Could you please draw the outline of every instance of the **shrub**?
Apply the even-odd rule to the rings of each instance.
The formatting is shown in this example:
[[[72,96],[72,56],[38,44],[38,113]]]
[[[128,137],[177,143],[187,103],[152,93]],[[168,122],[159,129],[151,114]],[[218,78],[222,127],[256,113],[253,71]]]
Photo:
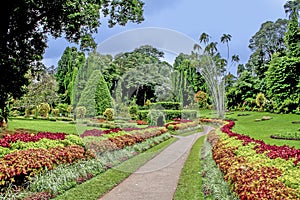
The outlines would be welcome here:
[[[57,117],[59,114],[59,109],[55,108],[57,109],[52,109],[52,113],[51,111],[52,115],[53,115]]]
[[[170,121],[174,119],[175,118],[194,119],[197,118],[197,111],[195,110],[163,110],[165,116],[165,120],[168,121]],[[148,118],[149,112],[151,111],[147,110],[141,110],[143,111],[138,111],[138,119],[142,120],[146,120],[149,121]]]
[[[69,105],[64,103],[60,103],[55,107],[59,110],[59,114],[66,116],[71,112],[72,108],[73,107]]]
[[[84,118],[86,114],[86,110],[85,106],[78,106],[75,111],[77,116],[80,118]]]
[[[48,114],[50,110],[50,107],[48,103],[41,103],[38,107],[38,111],[39,115],[43,116],[44,117],[48,117]]]
[[[205,108],[207,107],[208,95],[208,94],[202,91],[198,91],[194,96],[194,99],[197,103],[200,109],[201,108]]]
[[[259,109],[261,112],[266,101],[266,98],[264,94],[260,92],[260,93],[257,94],[256,99],[256,103],[259,108]]]
[[[138,111],[138,106],[136,105],[134,105],[130,107],[129,110],[130,115],[131,119],[137,119]]]
[[[158,110],[150,110],[147,116],[148,120],[150,126],[156,126],[158,125],[163,126],[165,122],[165,117],[164,113]]]
[[[100,79],[97,86],[95,93],[95,103],[96,114],[99,115],[100,115],[105,112],[107,108],[109,108],[113,107],[113,100],[110,93],[109,89],[105,80],[102,74],[100,72]]]
[[[114,120],[114,109],[110,108],[107,108],[103,114],[105,116],[106,120],[110,121]]]
[[[158,102],[156,103],[152,103],[151,105],[155,107],[155,108],[157,107],[161,107],[165,109],[163,110],[180,110],[182,106],[183,105],[179,102]]]

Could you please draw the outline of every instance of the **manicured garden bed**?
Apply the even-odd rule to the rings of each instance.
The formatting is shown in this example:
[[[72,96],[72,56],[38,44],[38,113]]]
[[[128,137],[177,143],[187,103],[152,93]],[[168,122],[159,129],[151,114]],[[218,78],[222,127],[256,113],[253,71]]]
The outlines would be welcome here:
[[[1,196],[6,199],[13,199],[18,196],[22,199],[29,195],[33,198],[44,197],[51,198],[63,193],[73,187],[84,182],[125,161],[155,146],[164,141],[168,140],[171,136],[164,127],[146,127],[140,128],[111,129],[105,130],[98,129],[86,130],[78,136],[61,132],[30,132],[26,131],[20,132],[14,132],[10,131],[0,139],[0,157],[1,166],[0,170]]]
[[[228,121],[223,127],[214,134],[209,135],[208,138],[211,142],[213,149],[212,148],[213,158],[224,175],[224,178],[230,186],[231,190],[238,194],[240,199],[253,199],[257,198],[264,199],[274,199],[278,198],[283,199],[299,199],[300,189],[300,164],[300,150],[289,146],[280,146],[267,144],[262,140],[255,139],[247,135],[241,135],[230,130],[236,123],[232,121]]]

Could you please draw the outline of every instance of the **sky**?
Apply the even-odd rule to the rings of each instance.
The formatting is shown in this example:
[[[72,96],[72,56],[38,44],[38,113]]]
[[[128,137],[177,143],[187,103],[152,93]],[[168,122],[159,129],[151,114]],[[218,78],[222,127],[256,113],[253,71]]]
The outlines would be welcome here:
[[[169,62],[181,52],[189,54],[192,49],[193,44],[199,42],[199,36],[204,32],[208,34],[211,42],[218,42],[218,48],[223,56],[227,58],[227,49],[226,45],[220,42],[220,37],[224,34],[230,34],[232,37],[229,43],[230,51],[230,55],[239,54],[241,64],[246,64],[252,51],[248,48],[250,38],[259,30],[261,25],[267,21],[275,21],[280,18],[287,18],[283,7],[286,2],[286,0],[222,0],[144,0],[144,16],[145,20],[139,24],[129,22],[126,26],[116,26],[112,28],[108,28],[107,23],[107,19],[102,18],[98,33],[95,37],[99,52],[104,54],[108,53],[113,54],[132,50],[143,44],[148,44],[165,51],[166,59]],[[66,47],[71,47],[76,45],[67,42],[64,38],[60,39],[50,39],[44,56],[43,63],[47,66],[56,66]]]

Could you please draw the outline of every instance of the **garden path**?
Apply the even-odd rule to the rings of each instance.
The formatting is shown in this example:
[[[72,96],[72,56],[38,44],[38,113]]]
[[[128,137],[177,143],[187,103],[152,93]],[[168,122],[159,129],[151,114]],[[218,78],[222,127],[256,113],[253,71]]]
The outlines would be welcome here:
[[[175,136],[180,138],[152,159],[146,163],[135,172],[105,195],[98,200],[172,200],[177,187],[178,181],[180,176],[181,170],[189,154],[191,148],[196,140],[203,135],[207,133],[214,128],[208,126],[204,126],[203,132],[198,133],[187,136]]]

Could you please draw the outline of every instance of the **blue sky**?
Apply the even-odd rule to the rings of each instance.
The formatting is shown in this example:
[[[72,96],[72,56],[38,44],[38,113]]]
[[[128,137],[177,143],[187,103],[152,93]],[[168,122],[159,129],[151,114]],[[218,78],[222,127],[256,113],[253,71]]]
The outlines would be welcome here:
[[[279,18],[287,18],[283,6],[287,0],[253,0],[249,1],[233,0],[148,0],[144,0],[145,4],[144,9],[144,22],[139,24],[129,23],[124,27],[120,26],[116,26],[112,28],[107,28],[106,18],[101,19],[102,24],[97,35],[95,35],[95,40],[100,46],[105,42],[117,36],[124,35],[124,33],[137,30],[144,28],[154,28],[170,30],[197,42],[201,33],[205,32],[211,36],[211,41],[216,41],[220,43],[219,48],[224,57],[226,56],[226,46],[219,42],[220,38],[224,33],[232,35],[230,46],[231,54],[236,54],[240,56],[240,63],[245,64],[248,60],[251,52],[248,47],[250,38],[260,29],[261,24],[267,21],[275,21]],[[67,43],[64,39],[50,39],[45,53],[43,62],[47,66],[56,65],[66,47],[75,45]],[[111,46],[118,48],[122,51],[122,43],[111,43]],[[149,39],[149,35],[143,35]],[[126,41],[126,37],[124,39],[120,41]]]

